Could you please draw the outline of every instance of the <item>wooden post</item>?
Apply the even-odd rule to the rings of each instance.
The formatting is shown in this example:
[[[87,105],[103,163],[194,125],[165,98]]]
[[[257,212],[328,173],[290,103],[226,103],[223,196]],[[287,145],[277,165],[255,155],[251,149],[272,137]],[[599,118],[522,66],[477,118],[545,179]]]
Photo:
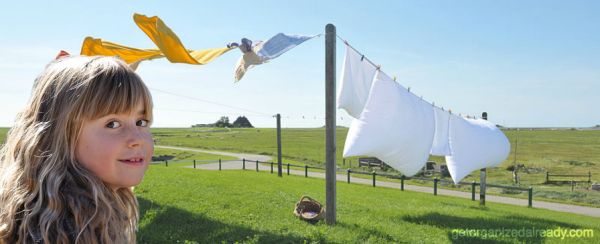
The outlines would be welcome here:
[[[486,185],[486,168],[482,168],[480,171],[480,205],[485,205],[485,201]],[[488,118],[487,113],[485,112],[482,113],[482,118],[485,120],[489,119]]]
[[[544,183],[548,183],[549,181],[549,173],[547,170],[546,175],[546,182]]]
[[[403,174],[401,177],[401,191],[404,191],[404,183],[405,177]]]
[[[308,177],[308,167],[309,166],[305,165],[305,177]]]
[[[196,169],[196,160],[194,159],[193,161],[194,169]]]
[[[476,183],[474,180],[471,185],[471,195],[472,201],[475,201],[475,194],[476,196],[475,191]]]
[[[291,164],[287,163],[287,175],[290,175],[290,165]]]
[[[438,179],[436,176],[434,179],[434,195],[437,195]]]
[[[280,114],[278,114],[276,115],[277,119],[277,141],[278,153],[277,157],[278,167],[278,176],[281,177],[282,177],[282,154],[281,135],[281,118]]]
[[[270,163],[271,169],[271,173],[275,172],[274,171],[274,163],[272,162]]]
[[[528,190],[528,207],[532,207],[532,201],[533,193],[531,185]]]
[[[256,172],[259,172],[259,162],[260,161],[256,160]]]
[[[376,185],[376,174],[374,170],[372,173],[372,184],[374,188]]]
[[[335,107],[336,99],[336,75],[336,29],[333,24],[329,24],[326,26],[325,47],[325,96],[326,106],[325,110],[326,114],[326,182],[326,209],[327,209],[325,218],[328,225],[336,225],[336,132],[336,105]]]
[[[168,166],[168,160],[165,160],[165,164],[167,168]]]
[[[347,170],[347,183],[350,183],[350,176],[351,170],[349,167]]]
[[[220,157],[219,159],[219,170],[223,169],[222,168],[222,163]]]
[[[241,169],[245,170],[245,158],[243,158],[243,168]]]

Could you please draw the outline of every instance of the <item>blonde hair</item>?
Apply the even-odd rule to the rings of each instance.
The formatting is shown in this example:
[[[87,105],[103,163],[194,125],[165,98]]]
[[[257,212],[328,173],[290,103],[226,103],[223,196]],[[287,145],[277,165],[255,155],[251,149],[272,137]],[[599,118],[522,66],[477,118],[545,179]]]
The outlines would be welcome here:
[[[128,113],[140,103],[144,105],[147,120],[152,119],[152,101],[150,93],[138,75],[119,59],[111,57],[94,57],[76,56],[59,59],[49,64],[35,82],[29,104],[17,117],[14,125],[7,134],[6,142],[0,151],[0,243],[28,243],[42,241],[46,243],[134,243],[138,217],[138,204],[131,188],[113,189],[102,182],[99,178],[76,161],[75,150],[83,122],[114,113]]]

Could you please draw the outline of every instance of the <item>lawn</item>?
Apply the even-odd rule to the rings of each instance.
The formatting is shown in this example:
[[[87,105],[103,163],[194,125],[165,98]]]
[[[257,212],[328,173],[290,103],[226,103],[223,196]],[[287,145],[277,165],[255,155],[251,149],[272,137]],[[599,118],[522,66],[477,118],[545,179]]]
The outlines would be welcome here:
[[[295,202],[303,195],[309,195],[321,201],[325,199],[324,180],[294,176],[285,176],[281,178],[266,172],[234,171],[207,171],[159,165],[151,165],[142,184],[134,189],[139,200],[141,216],[138,237],[139,243],[361,243],[479,243],[483,241],[494,243],[557,243],[563,241],[582,243],[600,243],[600,223],[597,218],[533,208],[492,203],[488,203],[486,207],[480,207],[477,202],[464,199],[384,188],[375,188],[363,185],[342,183],[337,183],[337,225],[331,227],[323,223],[309,224],[295,218],[292,213]],[[518,233],[553,230],[590,230],[596,235],[592,237],[567,237],[563,240],[559,237],[521,235]],[[503,236],[491,236],[490,230],[504,232]],[[462,230],[471,232],[471,236],[459,236]]]
[[[519,172],[522,187],[534,186],[534,199],[600,207],[600,192],[589,190],[589,184],[578,184],[573,189],[568,185],[545,184],[545,172],[558,173],[581,174],[592,173],[592,182],[600,182],[600,130],[506,130],[505,133],[511,142],[511,154],[500,166],[488,169],[488,183],[513,186],[512,173],[508,168],[516,163],[525,165]],[[229,129],[225,128],[153,128],[152,131],[157,145],[166,145],[249,153],[276,156],[276,130],[272,128]],[[282,132],[282,148],[284,163],[322,167],[325,156],[325,132],[323,128],[302,129],[284,128]],[[349,162],[355,170],[372,170],[358,167],[356,156],[343,161],[342,154],[347,128],[337,128],[337,164],[343,169],[350,167]],[[203,156],[199,154],[173,150],[156,149],[155,155],[171,155],[178,160],[210,160],[227,159],[223,156]],[[489,188],[489,193],[523,198],[527,197],[526,193],[522,193],[494,188]],[[475,171],[463,180],[464,182],[479,181],[479,172]],[[449,184],[441,184],[441,188],[469,191],[466,187],[457,188]],[[409,184],[431,185],[431,182],[408,181]],[[0,127],[0,141],[4,139],[7,129]],[[443,157],[433,157],[429,158],[439,163],[444,163]],[[398,173],[392,170],[386,173]],[[370,177],[357,175],[356,177]],[[191,161],[185,162],[191,165]]]

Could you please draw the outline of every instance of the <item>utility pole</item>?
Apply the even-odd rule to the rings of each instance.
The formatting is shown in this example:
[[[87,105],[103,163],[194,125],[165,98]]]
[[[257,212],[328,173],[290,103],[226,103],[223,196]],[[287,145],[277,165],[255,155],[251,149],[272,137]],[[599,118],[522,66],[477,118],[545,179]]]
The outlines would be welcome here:
[[[481,170],[480,168],[480,205],[484,206],[485,204],[486,183],[486,168],[482,168]],[[489,119],[488,118],[487,112],[483,112],[482,114],[482,118],[485,120]]]
[[[278,168],[278,176],[281,177],[282,177],[282,154],[281,135],[281,118],[280,114],[278,114],[276,115],[277,121],[277,148],[278,152],[277,156]]]

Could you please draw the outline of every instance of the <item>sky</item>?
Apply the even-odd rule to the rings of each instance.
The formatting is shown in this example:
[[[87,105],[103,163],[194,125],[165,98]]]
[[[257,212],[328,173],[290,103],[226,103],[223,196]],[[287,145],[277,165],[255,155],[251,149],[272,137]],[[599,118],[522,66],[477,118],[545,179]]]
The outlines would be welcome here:
[[[324,33],[326,24],[335,24],[338,35],[375,63],[386,73],[397,78],[398,82],[426,100],[463,115],[477,116],[486,111],[491,122],[510,127],[590,127],[600,123],[600,1],[443,1],[259,1],[3,1],[0,13],[0,102],[0,127],[11,127],[16,115],[27,105],[34,79],[61,49],[77,55],[85,37],[89,36],[138,48],[155,48],[152,42],[133,22],[133,13],[160,17],[179,37],[186,48],[195,50],[220,47],[245,37],[252,40],[265,40],[278,33],[312,35]],[[216,122],[221,116],[228,116],[232,122],[237,116],[246,116],[255,127],[276,127],[275,114],[282,114],[282,127],[319,127],[325,125],[325,37],[319,37],[307,41],[276,59],[249,70],[240,82],[234,83],[233,72],[241,51],[232,50],[206,65],[173,64],[161,59],[141,63],[137,71],[151,90],[155,106],[153,127],[189,127],[193,124]],[[345,51],[344,43],[337,38],[337,90],[340,85],[340,73]],[[337,110],[337,125],[349,126],[353,119],[343,110]]]

